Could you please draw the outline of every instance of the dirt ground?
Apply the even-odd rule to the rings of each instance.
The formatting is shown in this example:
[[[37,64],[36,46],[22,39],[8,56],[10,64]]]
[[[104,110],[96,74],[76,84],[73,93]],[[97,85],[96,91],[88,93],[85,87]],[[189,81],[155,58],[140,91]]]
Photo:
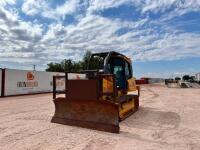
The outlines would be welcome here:
[[[146,85],[141,88],[140,110],[122,122],[120,124],[120,134],[115,134],[81,128],[50,123],[50,119],[54,112],[54,107],[51,94],[43,94],[37,95],[2,98],[0,100],[0,149],[4,150],[17,149],[52,149],[93,150],[103,150],[107,149],[128,150],[144,150],[163,149],[170,150],[174,149],[179,150],[200,150],[200,89],[189,89],[167,88],[163,85],[154,84],[156,85]]]

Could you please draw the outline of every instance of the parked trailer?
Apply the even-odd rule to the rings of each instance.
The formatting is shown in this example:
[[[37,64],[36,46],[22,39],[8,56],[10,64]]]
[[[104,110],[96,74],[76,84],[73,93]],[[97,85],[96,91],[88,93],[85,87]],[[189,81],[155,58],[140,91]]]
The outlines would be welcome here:
[[[1,97],[7,96],[20,95],[28,94],[41,93],[52,92],[53,87],[53,83],[52,79],[53,75],[58,75],[56,76],[63,75],[63,73],[54,72],[36,71],[30,70],[26,70],[6,69],[1,69],[0,72],[0,85]],[[64,81],[58,81],[58,86],[61,90],[63,88],[64,90]]]
[[[143,79],[137,79],[136,82],[136,84],[148,84],[148,81]]]

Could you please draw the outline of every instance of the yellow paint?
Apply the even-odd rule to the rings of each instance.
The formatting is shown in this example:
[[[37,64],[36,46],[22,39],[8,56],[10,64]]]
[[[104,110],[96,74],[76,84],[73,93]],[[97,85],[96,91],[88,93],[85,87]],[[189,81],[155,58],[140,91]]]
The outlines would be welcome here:
[[[122,57],[131,64],[132,63],[131,58],[126,57]]]
[[[113,93],[114,92],[113,89],[113,81],[112,77],[107,77],[103,78],[103,93]]]
[[[127,80],[128,82],[128,91],[136,91],[137,90],[136,85],[135,78],[131,77],[133,78]]]
[[[120,119],[123,119],[128,113],[133,112],[135,108],[134,99],[130,101],[123,104],[122,103],[122,108],[120,105],[119,108],[119,115]]]

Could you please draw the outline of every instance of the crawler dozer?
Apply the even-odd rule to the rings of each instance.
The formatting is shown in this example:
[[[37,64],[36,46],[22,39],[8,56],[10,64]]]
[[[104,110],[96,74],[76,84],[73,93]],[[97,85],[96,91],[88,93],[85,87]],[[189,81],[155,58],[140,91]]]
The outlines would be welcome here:
[[[138,110],[139,106],[139,102],[140,88],[135,84],[135,79],[132,75],[132,64],[130,59],[123,55],[117,52],[111,51],[112,52],[98,53],[92,54],[89,62],[88,69],[78,73],[65,73],[65,76],[54,76],[53,83],[53,96],[55,107],[55,113],[50,122],[68,125],[77,126],[88,128],[115,133],[119,133],[119,122],[129,116],[133,113]],[[64,92],[56,90],[56,80],[60,80],[60,78],[65,78],[65,88]],[[61,93],[65,94],[65,97],[57,96],[57,93]]]

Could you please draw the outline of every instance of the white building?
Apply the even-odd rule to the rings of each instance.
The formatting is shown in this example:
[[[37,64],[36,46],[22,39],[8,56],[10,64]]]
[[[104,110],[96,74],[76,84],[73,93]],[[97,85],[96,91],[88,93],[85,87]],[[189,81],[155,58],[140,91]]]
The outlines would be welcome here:
[[[197,81],[200,81],[200,72],[198,73],[196,73],[195,76]]]

